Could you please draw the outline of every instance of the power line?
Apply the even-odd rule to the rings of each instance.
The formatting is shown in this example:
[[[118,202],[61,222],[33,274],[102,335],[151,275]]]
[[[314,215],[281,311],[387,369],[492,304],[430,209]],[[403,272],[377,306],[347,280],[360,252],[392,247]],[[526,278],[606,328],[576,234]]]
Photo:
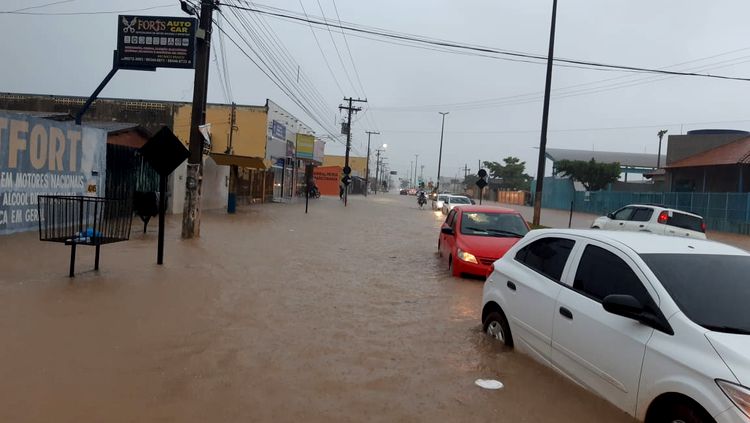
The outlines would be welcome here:
[[[35,16],[65,16],[88,15],[111,14],[118,14],[152,10],[170,7],[174,7],[174,4],[166,4],[143,8],[123,10],[96,11],[82,12],[28,12],[22,11],[18,12],[12,11],[0,11],[0,14],[34,15]]]
[[[311,25],[327,27],[331,26],[345,30],[395,39],[464,50],[488,53],[517,58],[540,60],[546,60],[545,56],[529,53],[517,52],[489,47],[474,46],[451,41],[436,41],[414,35],[401,35],[393,33],[384,32],[384,30],[374,30],[347,25],[330,23],[313,19],[296,16],[286,13],[268,11],[250,7],[230,6],[279,18],[306,22]],[[647,68],[625,65],[618,65],[570,59],[557,58],[553,61],[569,64],[583,66],[589,69],[600,70],[612,70],[629,72],[663,74],[667,75],[700,77],[718,79],[750,82],[750,78],[736,77],[688,72],[671,71],[662,69]]]
[[[356,88],[348,72],[341,55],[332,33],[330,26],[326,26],[328,33],[335,50],[340,63],[342,67],[344,73],[349,83],[351,88],[356,92]],[[327,19],[324,12],[321,4],[319,0],[316,0],[322,15],[323,20],[327,23]]]
[[[1,12],[0,13],[15,13],[29,10],[42,8],[54,5],[73,2],[77,0],[60,0],[52,2],[35,6],[30,6],[14,10],[13,11]]]
[[[339,83],[325,54],[314,30],[311,23],[309,24],[310,28],[319,50],[321,53],[331,76],[339,90],[341,95],[344,96],[344,91]],[[302,0],[299,0],[299,4],[300,4],[306,16],[307,16]]]

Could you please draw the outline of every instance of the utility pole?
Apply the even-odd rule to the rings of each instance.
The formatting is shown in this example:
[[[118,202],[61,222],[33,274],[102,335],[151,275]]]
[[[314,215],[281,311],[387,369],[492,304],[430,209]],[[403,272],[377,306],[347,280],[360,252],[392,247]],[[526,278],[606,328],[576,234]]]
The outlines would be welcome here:
[[[465,177],[465,181],[468,176],[468,173],[470,169],[469,169],[467,164],[465,164],[464,169]]]
[[[547,62],[545,89],[539,153],[534,201],[534,210],[532,223],[535,225],[540,225],[540,218],[542,202],[542,197],[546,160],[546,148],[549,113],[550,93],[551,89],[554,52],[556,18],[557,0],[553,0],[550,30],[550,35],[549,48]]]
[[[230,169],[228,189],[228,198],[227,213],[232,214],[236,212],[236,196],[238,173],[238,169],[237,165],[231,165]],[[230,129],[227,149],[225,154],[233,154],[233,134],[236,129],[236,103],[232,102],[230,120]]]
[[[661,168],[660,167],[661,152],[662,138],[668,131],[665,129],[658,131],[659,143],[658,153],[657,160],[657,169]]]
[[[377,194],[378,190],[379,178],[380,162],[380,158],[381,150],[377,148],[376,153],[377,157],[376,162],[376,170],[375,174],[376,180],[374,193]]]
[[[439,112],[442,116],[441,135],[440,139],[439,160],[437,174],[436,192],[439,193],[440,181],[441,166],[442,154],[443,140],[444,130],[445,116],[450,112]]]
[[[418,187],[417,172],[418,164],[417,166],[418,160],[418,158],[419,154],[415,154],[414,169],[414,187],[416,188]]]
[[[200,126],[205,124],[206,116],[206,101],[208,85],[210,41],[212,29],[212,18],[213,10],[217,7],[214,0],[201,0],[201,10],[199,27],[196,39],[196,67],[195,71],[191,117],[191,127],[189,143],[190,155],[188,159],[185,196],[181,238],[193,238],[200,235],[200,202],[202,187],[202,159],[204,143],[204,139],[199,129]]]
[[[345,158],[345,170],[350,170],[349,164],[349,160],[351,145],[351,126],[352,114],[362,110],[360,107],[354,107],[353,104],[355,102],[367,102],[367,100],[358,99],[354,99],[350,97],[342,99],[345,101],[348,101],[348,106],[344,106],[340,105],[338,110],[347,110],[348,117],[347,120],[347,129],[346,133],[347,137],[346,149]],[[348,193],[349,189],[348,184],[345,184],[344,195],[344,205],[347,206],[348,197]],[[345,172],[345,179],[350,175]]]
[[[367,159],[366,169],[365,188],[365,196],[369,195],[368,194],[369,188],[369,177],[370,149],[370,139],[371,135],[375,134],[377,135],[381,134],[378,132],[370,131],[366,131],[366,132],[368,136]]]
[[[413,161],[410,161],[409,176],[409,188],[410,188],[414,185],[412,184],[413,170],[412,172]]]
[[[423,173],[425,165],[424,164],[420,166],[420,178],[423,182],[424,181],[424,177]]]

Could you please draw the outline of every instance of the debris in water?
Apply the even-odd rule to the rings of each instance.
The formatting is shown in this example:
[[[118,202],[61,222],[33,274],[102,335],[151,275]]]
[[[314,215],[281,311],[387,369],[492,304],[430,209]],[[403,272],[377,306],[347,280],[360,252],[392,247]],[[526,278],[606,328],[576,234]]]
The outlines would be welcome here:
[[[489,389],[494,390],[500,389],[504,386],[500,381],[488,379],[476,379],[475,384],[485,389]]]

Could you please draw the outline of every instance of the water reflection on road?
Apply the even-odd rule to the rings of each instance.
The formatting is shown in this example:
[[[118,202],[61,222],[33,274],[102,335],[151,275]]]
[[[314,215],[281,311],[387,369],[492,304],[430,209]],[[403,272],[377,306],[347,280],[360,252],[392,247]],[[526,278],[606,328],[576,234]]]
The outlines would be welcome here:
[[[204,213],[201,240],[180,241],[178,219],[170,220],[165,267],[154,266],[155,233],[135,234],[130,242],[103,247],[101,273],[82,273],[73,282],[65,278],[66,250],[58,245],[40,244],[32,234],[16,235],[0,241],[0,334],[0,421],[177,421],[181,422],[290,421],[379,421],[630,422],[624,413],[522,355],[486,339],[479,324],[483,281],[452,278],[436,253],[438,230],[444,218],[441,212],[418,208],[415,198],[381,193],[365,199],[353,195],[346,208],[334,197],[310,201],[310,214],[304,215],[304,204],[254,206],[229,217],[222,213]],[[473,385],[476,378],[499,379],[506,385],[501,391],[486,391]],[[30,266],[23,251],[35,251],[38,259]],[[78,257],[82,264],[91,258],[86,250]]]

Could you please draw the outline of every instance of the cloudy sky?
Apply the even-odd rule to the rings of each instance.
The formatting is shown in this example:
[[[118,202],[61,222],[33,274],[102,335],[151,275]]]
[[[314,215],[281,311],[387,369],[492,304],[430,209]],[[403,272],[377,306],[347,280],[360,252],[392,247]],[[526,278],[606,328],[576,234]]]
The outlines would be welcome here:
[[[479,159],[497,161],[512,154],[527,162],[527,172],[535,175],[545,72],[544,63],[528,63],[406,46],[380,37],[326,29],[222,6],[218,25],[226,31],[223,55],[215,34],[209,100],[213,102],[235,101],[240,104],[263,104],[268,97],[296,115],[322,135],[337,134],[338,107],[345,95],[369,99],[364,111],[357,115],[353,129],[354,155],[366,154],[367,129],[382,132],[373,137],[373,147],[387,142],[389,166],[404,176],[417,153],[427,179],[436,175],[441,120],[438,111],[447,111],[442,175],[455,176],[466,163],[473,173]],[[555,66],[548,143],[549,147],[656,153],[659,128],[675,134],[700,127],[750,129],[749,82],[603,71]],[[746,0],[699,1],[695,0],[559,0],[555,57],[613,64],[750,77],[749,4]],[[182,16],[177,0],[72,0],[24,12],[35,14],[0,13],[0,27],[5,39],[0,46],[0,91],[88,96],[109,70],[116,41],[117,13],[79,13],[144,10],[130,13]],[[409,0],[278,0],[257,4],[328,19],[426,37],[546,56],[552,0]],[[192,71],[160,69],[156,72],[121,71],[103,92],[101,96],[172,100],[192,100]],[[10,11],[53,2],[48,0],[0,0],[0,11]],[[295,100],[271,81],[247,56],[259,63],[270,74],[289,75],[285,83]],[[327,153],[343,154],[343,145],[330,141]],[[226,76],[232,91],[227,93],[219,77]],[[225,0],[233,4],[250,4],[242,0]],[[260,61],[251,48],[263,55]],[[297,87],[297,66],[301,77]]]

